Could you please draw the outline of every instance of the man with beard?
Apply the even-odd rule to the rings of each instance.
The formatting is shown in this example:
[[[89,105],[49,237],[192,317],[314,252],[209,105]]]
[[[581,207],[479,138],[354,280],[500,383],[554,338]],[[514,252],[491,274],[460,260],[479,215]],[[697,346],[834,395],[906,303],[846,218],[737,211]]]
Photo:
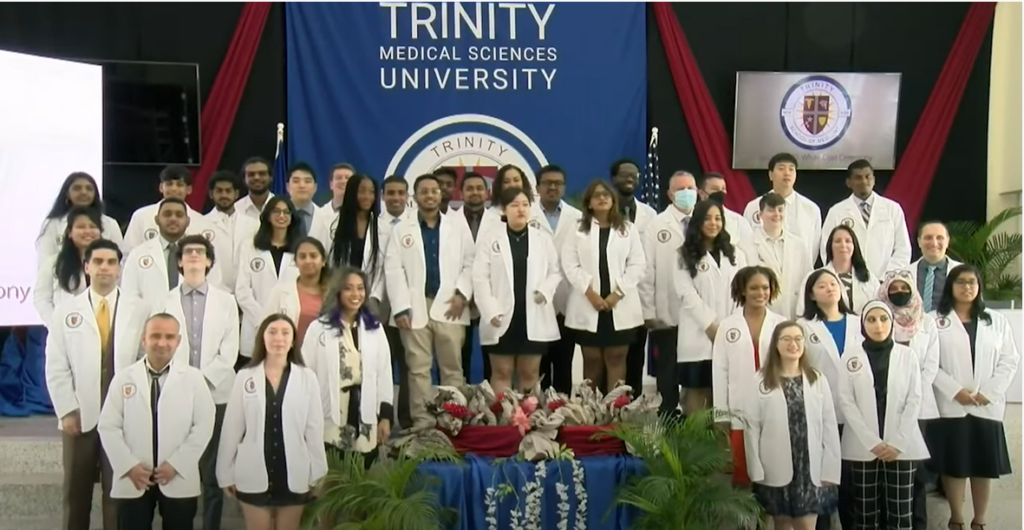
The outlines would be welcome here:
[[[157,238],[158,232],[155,220],[161,201],[138,209],[133,213],[124,237],[123,249],[126,254],[145,242]],[[181,201],[185,201],[192,191],[192,176],[188,169],[183,166],[171,165],[160,172],[160,179],[159,190],[163,199],[175,199]],[[208,229],[203,215],[186,205],[186,212],[189,219],[190,233],[198,234]]]
[[[727,193],[727,185],[724,176],[715,172],[710,172],[703,175],[698,192],[700,200],[712,200],[720,205],[724,214],[725,228],[733,245],[741,249],[750,260],[756,256],[756,251],[754,247],[754,232],[749,222],[740,214],[725,207],[725,201]]]
[[[464,217],[475,242],[477,238],[485,207],[485,201],[487,193],[487,182],[480,173],[473,171],[466,171],[463,176],[461,183],[463,206],[452,214]],[[479,328],[479,313],[475,304],[470,304],[471,320],[462,349],[462,369],[465,379],[470,382],[472,363],[473,342],[472,338]],[[488,355],[482,355],[484,379],[490,379],[490,360]]]
[[[186,205],[181,199],[166,199],[160,203],[156,218],[156,223],[159,229],[159,235],[134,249],[125,260],[123,277],[121,285],[125,293],[141,299],[149,305],[160,303],[165,299],[169,291],[181,284],[181,274],[178,267],[178,242],[185,235],[189,222]],[[216,285],[221,285],[220,266],[214,266],[209,276],[209,282]]]
[[[242,214],[249,217],[258,223],[259,217],[266,202],[274,194],[270,192],[271,178],[270,163],[261,157],[252,157],[244,162],[242,172],[247,191],[247,195],[238,200],[235,206]]]
[[[657,212],[653,207],[636,199],[635,194],[640,173],[639,166],[630,159],[621,159],[612,164],[610,170],[612,185],[617,190],[620,210],[624,218],[629,220],[637,231],[642,242],[647,224],[657,217]],[[637,339],[630,347],[626,360],[627,368],[626,383],[634,389],[634,395],[638,396],[642,393],[644,370],[646,358],[647,330],[643,325],[637,328]]]
[[[221,281],[218,286],[230,293],[234,292],[238,266],[235,250],[238,241],[246,237],[252,238],[259,225],[249,217],[241,214],[236,205],[241,190],[239,180],[233,172],[226,170],[214,172],[209,182],[209,196],[215,208],[204,216],[210,228],[210,234],[203,234],[213,246],[221,266]]]
[[[449,214],[449,207],[457,181],[457,173],[452,167],[442,167],[435,170],[433,174],[437,181],[440,188],[441,196],[440,211],[445,214]]]

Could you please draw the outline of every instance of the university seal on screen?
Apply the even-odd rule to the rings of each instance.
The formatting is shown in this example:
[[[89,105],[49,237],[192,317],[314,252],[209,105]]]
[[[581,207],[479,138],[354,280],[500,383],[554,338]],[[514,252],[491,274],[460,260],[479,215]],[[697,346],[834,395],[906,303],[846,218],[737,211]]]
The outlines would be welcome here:
[[[431,173],[442,166],[455,169],[460,183],[463,175],[470,170],[482,175],[490,188],[501,166],[511,164],[522,168],[535,190],[536,186],[531,169],[541,167],[549,163],[540,148],[527,133],[505,120],[482,114],[455,114],[438,119],[424,125],[410,135],[394,154],[385,174],[407,175],[411,189],[416,176]],[[452,190],[452,204],[458,206],[462,204],[461,187],[457,185]]]
[[[840,141],[849,128],[852,116],[852,100],[845,88],[831,77],[820,75],[805,77],[788,89],[782,101],[780,111],[780,122],[783,132],[792,143],[801,148],[809,150],[819,150],[827,148]]]

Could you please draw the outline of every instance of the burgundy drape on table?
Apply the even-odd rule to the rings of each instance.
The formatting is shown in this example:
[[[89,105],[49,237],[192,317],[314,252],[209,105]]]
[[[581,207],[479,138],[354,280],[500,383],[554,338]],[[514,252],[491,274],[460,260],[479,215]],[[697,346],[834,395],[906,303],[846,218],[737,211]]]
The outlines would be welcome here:
[[[659,31],[677,93],[704,172],[719,172],[725,177],[728,189],[725,206],[741,214],[747,203],[757,196],[745,172],[732,169],[732,149],[728,135],[702,76],[699,67],[673,11],[671,3],[659,2],[653,5]]]
[[[187,201],[193,209],[202,210],[207,194],[207,181],[219,165],[239,106],[272,4],[268,2],[248,2],[244,5],[229,48],[201,112],[202,165],[193,172],[193,191]]]
[[[910,140],[898,163],[895,171],[885,193],[887,197],[902,205],[909,231],[915,232],[929,191],[957,111],[981,46],[993,21],[996,7],[996,2],[971,3],[964,21]]]

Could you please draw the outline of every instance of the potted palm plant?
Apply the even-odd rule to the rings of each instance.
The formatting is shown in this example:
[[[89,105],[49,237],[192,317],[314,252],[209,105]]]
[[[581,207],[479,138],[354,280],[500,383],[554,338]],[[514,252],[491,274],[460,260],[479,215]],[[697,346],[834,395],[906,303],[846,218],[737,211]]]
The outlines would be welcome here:
[[[309,505],[303,516],[303,528],[307,530],[315,528],[321,518],[338,522],[336,527],[348,530],[443,530],[458,521],[458,511],[442,505],[436,489],[439,479],[421,471],[420,464],[429,461],[459,462],[461,460],[452,448],[439,447],[421,448],[413,457],[404,450],[392,458],[381,448],[382,457],[367,469],[362,455],[356,453],[328,454],[328,474],[322,479],[319,496]]]
[[[618,489],[616,503],[635,508],[638,512],[632,528],[638,530],[717,530],[723,528],[748,528],[765,523],[762,510],[751,492],[733,487],[727,474],[732,459],[726,435],[713,424],[722,412],[708,410],[693,414],[684,419],[662,418],[646,425],[619,424],[608,434],[622,439],[635,455],[644,460],[647,475],[633,477]]]
[[[1022,215],[1022,208],[1018,206],[1001,211],[985,224],[969,221],[956,221],[948,223],[950,238],[948,252],[950,256],[959,261],[973,265],[981,271],[984,282],[984,295],[987,301],[1020,301],[1022,296],[1022,279],[1018,268],[1012,269],[1022,252],[1022,237],[1020,233],[1009,233],[998,230],[1003,224]]]

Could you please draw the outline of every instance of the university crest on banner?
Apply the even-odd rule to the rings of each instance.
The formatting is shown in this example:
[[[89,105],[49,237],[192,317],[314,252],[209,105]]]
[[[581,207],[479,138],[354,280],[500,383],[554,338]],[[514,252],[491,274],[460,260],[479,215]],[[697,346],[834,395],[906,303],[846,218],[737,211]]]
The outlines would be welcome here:
[[[471,170],[493,181],[500,167],[509,164],[521,167],[527,179],[535,182],[533,173],[548,162],[564,167],[569,177],[568,193],[579,191],[593,177],[606,175],[609,162],[622,157],[643,158],[646,138],[646,17],[644,4],[502,3],[292,3],[286,4],[289,155],[309,162],[328,178],[332,164],[343,159],[378,179],[386,175],[402,175],[411,183],[418,176],[445,167],[454,169],[459,179]],[[453,190],[452,203],[461,203],[458,182]],[[338,27],[346,27],[345,39],[337,38]]]

